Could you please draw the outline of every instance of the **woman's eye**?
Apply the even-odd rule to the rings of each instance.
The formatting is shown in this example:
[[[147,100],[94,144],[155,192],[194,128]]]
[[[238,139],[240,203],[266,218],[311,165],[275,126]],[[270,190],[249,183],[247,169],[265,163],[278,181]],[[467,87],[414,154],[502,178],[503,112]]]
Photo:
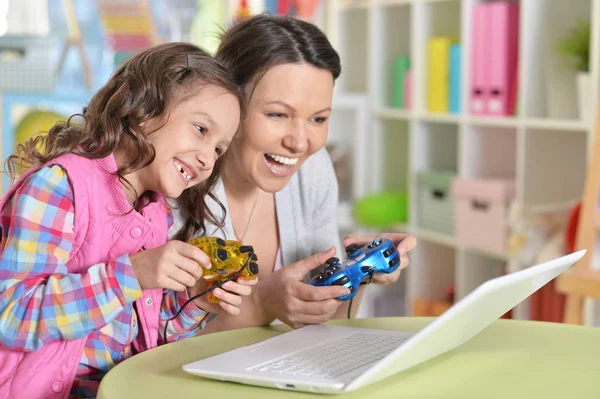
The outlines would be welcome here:
[[[205,134],[207,130],[204,126],[200,125],[195,125],[195,127],[200,133]]]
[[[217,156],[221,156],[223,153],[224,152],[222,148],[218,146],[215,149],[215,151],[217,155]]]
[[[313,118],[313,121],[319,124],[322,124],[326,122],[327,121],[327,117],[317,117]]]
[[[282,113],[280,113],[274,112],[276,113],[272,113],[266,114],[269,116],[267,117],[275,118],[277,119],[286,117],[286,114]]]

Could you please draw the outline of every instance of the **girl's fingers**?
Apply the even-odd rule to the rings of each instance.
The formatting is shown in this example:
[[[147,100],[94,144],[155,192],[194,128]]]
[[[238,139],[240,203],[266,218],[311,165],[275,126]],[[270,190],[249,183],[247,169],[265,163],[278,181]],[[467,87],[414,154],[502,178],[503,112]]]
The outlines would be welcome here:
[[[175,266],[167,271],[167,276],[175,281],[188,287],[193,287],[197,284],[197,280],[194,276],[183,269]]]
[[[236,282],[230,281],[226,283],[221,287],[229,292],[244,296],[249,296],[252,290],[250,286],[247,286],[239,284]]]
[[[240,309],[230,304],[220,300],[219,305],[226,313],[235,316],[239,315],[240,311]]]
[[[220,288],[218,288],[213,291],[213,294],[222,302],[226,302],[234,306],[240,306],[242,302],[242,298],[240,296],[232,294]]]

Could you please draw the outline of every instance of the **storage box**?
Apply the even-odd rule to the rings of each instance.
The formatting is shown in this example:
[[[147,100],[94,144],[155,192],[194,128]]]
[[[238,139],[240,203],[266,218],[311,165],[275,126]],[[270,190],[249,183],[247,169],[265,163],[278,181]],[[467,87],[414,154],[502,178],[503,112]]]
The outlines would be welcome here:
[[[417,175],[418,197],[418,225],[424,229],[446,234],[454,235],[454,200],[451,191],[451,185],[453,180],[456,176],[455,172],[419,172]]]
[[[56,81],[55,71],[57,66],[56,55],[58,48],[58,41],[51,37],[0,36],[0,91],[31,91],[40,92],[51,91],[55,89]]]
[[[456,178],[451,185],[456,204],[456,234],[457,242],[461,245],[470,246],[501,253],[507,251],[507,244],[509,233],[509,207],[515,195],[514,179],[476,179]]]

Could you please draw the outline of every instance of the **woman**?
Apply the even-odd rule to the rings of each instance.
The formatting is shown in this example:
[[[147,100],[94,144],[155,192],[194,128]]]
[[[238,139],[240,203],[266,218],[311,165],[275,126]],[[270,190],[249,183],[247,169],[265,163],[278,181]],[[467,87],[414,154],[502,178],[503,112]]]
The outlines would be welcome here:
[[[240,241],[253,246],[259,259],[260,271],[258,283],[240,308],[240,314],[234,317],[219,315],[204,329],[203,333],[243,327],[266,325],[278,319],[294,328],[347,316],[349,303],[335,298],[350,293],[346,287],[314,287],[304,282],[307,275],[335,254],[341,259],[346,258],[340,243],[337,221],[338,186],[332,163],[324,147],[328,133],[328,121],[331,113],[334,82],[341,72],[339,57],[325,36],[316,26],[296,19],[262,14],[241,23],[225,33],[215,57],[231,70],[238,84],[245,90],[248,101],[248,113],[241,130],[223,159],[221,178],[215,187],[216,197],[227,211],[223,227],[206,227],[207,234]],[[401,268],[391,275],[375,275],[374,283],[387,284],[396,281],[402,268],[408,265],[406,253],[416,245],[414,238],[398,234],[383,234],[395,242],[402,253]],[[354,243],[364,245],[374,237],[350,237],[344,240],[344,246]],[[224,215],[219,203],[210,202],[209,206],[216,215]],[[351,313],[356,311],[364,289],[360,287]],[[182,224],[187,215],[176,214],[177,226]]]

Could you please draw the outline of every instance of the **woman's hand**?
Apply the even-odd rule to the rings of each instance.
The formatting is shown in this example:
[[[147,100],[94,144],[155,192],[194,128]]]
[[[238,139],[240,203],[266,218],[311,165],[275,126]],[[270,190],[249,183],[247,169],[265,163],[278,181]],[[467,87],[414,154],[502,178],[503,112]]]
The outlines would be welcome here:
[[[401,258],[400,267],[390,274],[380,273],[373,274],[373,283],[380,285],[386,285],[396,282],[400,275],[402,269],[406,268],[409,263],[407,253],[416,247],[417,243],[416,239],[414,237],[398,233],[383,233],[371,236],[349,236],[345,238],[343,243],[345,247],[354,243],[361,247],[369,243],[378,237],[390,239],[396,246],[399,254]]]
[[[319,253],[290,265],[284,267],[270,275],[262,281],[257,292],[257,299],[271,318],[276,318],[293,328],[299,328],[305,325],[323,323],[331,319],[342,302],[337,297],[351,294],[348,288],[339,286],[317,287],[307,284],[302,281],[307,273],[324,264],[326,260],[335,255],[335,249],[331,248],[327,252]]]
[[[227,314],[235,316],[240,314],[240,306],[242,303],[242,297],[250,295],[252,290],[251,286],[257,284],[258,278],[252,280],[241,277],[236,280],[229,281],[225,283],[220,287],[213,290],[212,294],[219,299],[219,304],[214,304],[209,302],[205,295],[198,298],[194,299],[194,303],[200,308],[208,312],[215,313],[221,313],[222,309]],[[208,289],[208,284],[204,279],[200,279],[194,287],[188,289],[188,294],[190,298],[197,294],[202,292]]]

